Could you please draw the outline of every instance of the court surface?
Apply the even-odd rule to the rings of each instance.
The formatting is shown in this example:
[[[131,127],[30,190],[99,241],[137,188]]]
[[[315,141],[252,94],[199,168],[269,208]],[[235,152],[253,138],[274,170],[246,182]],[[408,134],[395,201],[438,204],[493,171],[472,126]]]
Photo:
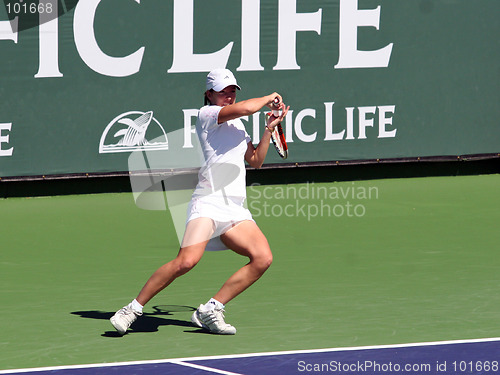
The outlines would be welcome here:
[[[1,372],[0,374],[17,373],[39,375],[89,375],[122,374],[126,375],[143,374],[159,375],[164,374],[187,374],[263,375],[298,374],[302,373],[389,374],[413,373],[424,374],[450,374],[463,373],[486,374],[499,372],[499,357],[498,353],[500,338],[494,339],[464,340],[459,341],[349,348],[293,351],[268,353],[257,353],[241,355],[233,355],[151,361],[142,361],[108,364],[98,364],[78,366],[64,366],[48,368],[24,369]]]
[[[108,194],[0,200],[0,226],[3,254],[0,262],[1,300],[0,372],[36,367],[38,373],[99,374],[117,373],[224,374],[342,373],[332,364],[370,361],[374,365],[431,365],[431,372],[422,367],[418,373],[494,373],[482,365],[499,360],[500,271],[499,240],[500,175],[443,177],[286,185],[252,186],[248,188],[249,207],[273,248],[275,262],[261,280],[227,306],[225,319],[239,330],[231,337],[207,334],[189,324],[193,309],[210,298],[228,276],[246,261],[231,252],[207,253],[198,266],[152,300],[141,317],[124,337],[116,335],[108,320],[111,314],[135,297],[142,284],[158,266],[174,257],[179,247],[169,211],[144,211],[135,206],[132,194]],[[371,373],[364,368],[340,368],[345,374]],[[379,367],[373,373],[391,373],[388,367]]]

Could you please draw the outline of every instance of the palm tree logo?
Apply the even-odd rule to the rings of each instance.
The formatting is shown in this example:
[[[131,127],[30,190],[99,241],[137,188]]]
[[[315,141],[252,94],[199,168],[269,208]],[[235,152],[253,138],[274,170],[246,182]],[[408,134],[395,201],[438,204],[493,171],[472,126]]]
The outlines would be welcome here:
[[[99,149],[99,153],[107,153],[128,152],[150,150],[168,150],[168,141],[167,136],[162,126],[154,117],[152,111],[145,112],[131,111],[120,115],[113,119],[108,125],[102,134]],[[149,141],[146,137],[146,133],[152,128],[156,128],[148,133],[155,133],[160,136],[154,137],[154,141]],[[114,128],[114,135],[107,134]],[[152,127],[153,124],[157,125]]]

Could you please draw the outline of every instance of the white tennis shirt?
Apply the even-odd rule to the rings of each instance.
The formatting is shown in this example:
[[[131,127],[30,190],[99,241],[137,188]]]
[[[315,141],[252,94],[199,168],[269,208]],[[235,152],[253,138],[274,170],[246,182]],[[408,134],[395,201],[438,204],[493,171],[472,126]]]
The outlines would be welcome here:
[[[196,130],[201,146],[205,161],[198,175],[199,181],[193,196],[198,198],[204,196],[231,198],[242,202],[246,197],[246,174],[244,156],[247,150],[247,145],[251,140],[241,120],[235,119],[219,124],[217,122],[219,113],[222,107],[210,105],[202,107],[199,112],[196,124]]]

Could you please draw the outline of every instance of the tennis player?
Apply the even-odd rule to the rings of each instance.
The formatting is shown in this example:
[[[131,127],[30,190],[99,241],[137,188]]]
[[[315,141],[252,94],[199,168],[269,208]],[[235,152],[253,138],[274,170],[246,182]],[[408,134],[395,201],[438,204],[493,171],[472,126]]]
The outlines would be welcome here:
[[[210,72],[206,79],[205,106],[200,109],[196,125],[196,131],[199,138],[205,161],[198,175],[198,182],[188,207],[186,228],[180,249],[176,258],[157,269],[148,280],[136,298],[128,305],[117,311],[110,321],[119,334],[124,334],[133,322],[142,314],[143,306],[178,277],[190,271],[199,261],[206,250],[216,250],[229,249],[250,259],[248,263],[232,275],[206,304],[201,304],[193,314],[191,319],[194,325],[213,333],[231,335],[236,333],[236,328],[224,321],[224,306],[259,279],[272,263],[273,257],[267,240],[253,219],[251,214],[244,204],[246,197],[245,160],[251,167],[260,168],[264,161],[270,144],[271,134],[275,126],[283,120],[289,109],[282,101],[282,97],[276,93],[261,97],[236,102],[236,93],[240,88],[232,72],[226,69],[217,69]],[[268,120],[262,137],[257,147],[253,145],[240,117],[249,116],[259,111],[264,107],[272,108],[275,97],[279,102],[280,115],[271,115]]]

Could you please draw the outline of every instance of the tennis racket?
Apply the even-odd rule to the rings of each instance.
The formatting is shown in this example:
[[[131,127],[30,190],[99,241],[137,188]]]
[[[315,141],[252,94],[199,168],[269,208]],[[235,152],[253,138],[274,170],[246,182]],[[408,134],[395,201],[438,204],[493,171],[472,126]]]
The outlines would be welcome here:
[[[274,145],[278,153],[281,158],[286,159],[288,155],[288,148],[286,142],[284,133],[280,122],[274,129],[271,134],[271,138]],[[272,112],[274,116],[280,116],[279,110],[273,108]],[[276,108],[279,103],[278,97],[274,100],[274,104]],[[270,117],[266,117],[266,125],[268,118]]]

